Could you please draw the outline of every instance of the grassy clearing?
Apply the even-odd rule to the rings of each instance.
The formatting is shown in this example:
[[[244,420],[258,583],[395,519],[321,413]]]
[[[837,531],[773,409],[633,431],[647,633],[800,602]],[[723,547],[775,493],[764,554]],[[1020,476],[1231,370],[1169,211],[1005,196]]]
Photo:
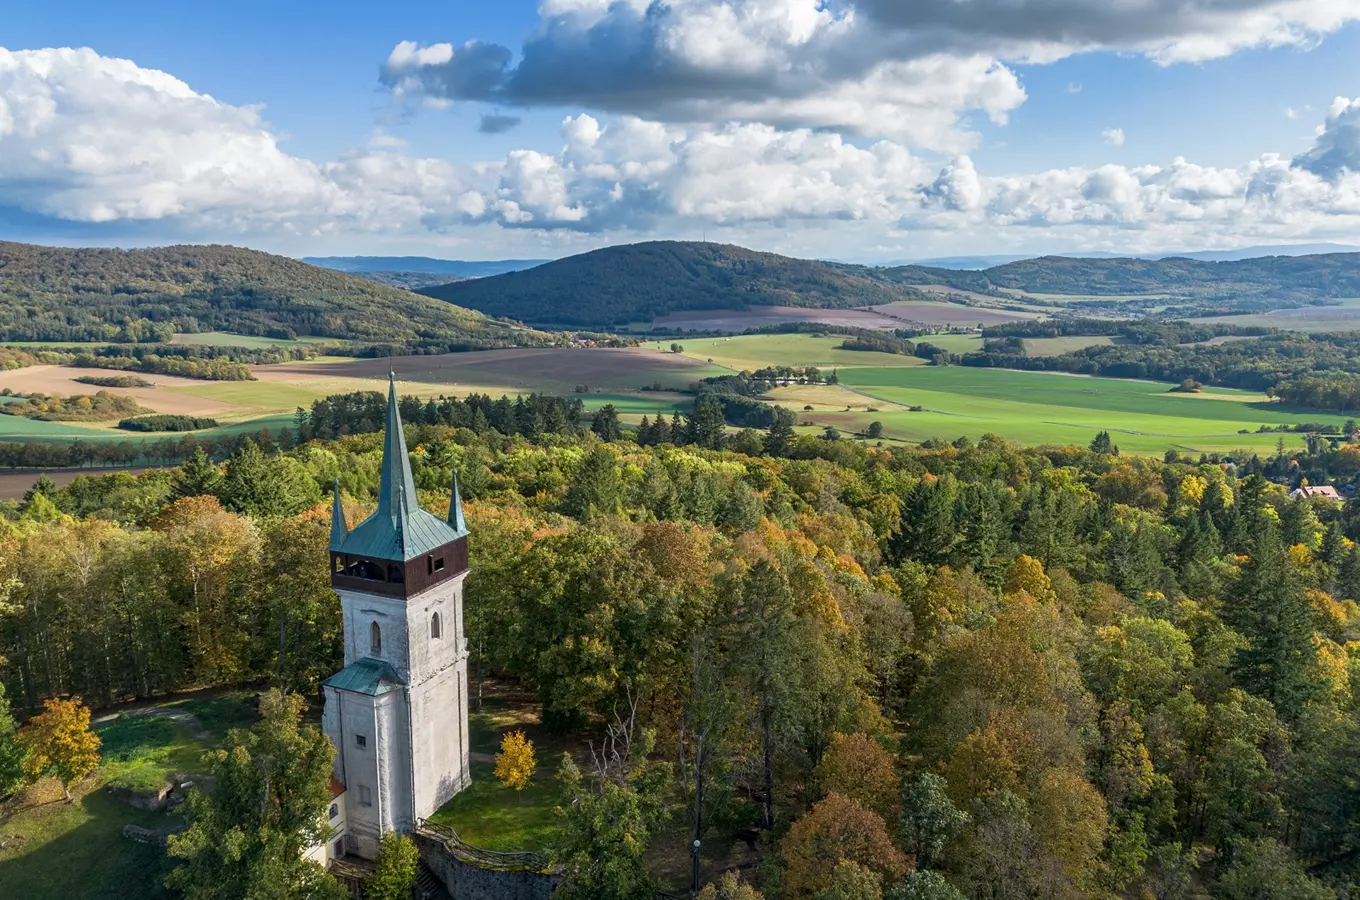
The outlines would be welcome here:
[[[980,334],[940,334],[938,335],[923,335],[913,340],[918,343],[928,343],[956,354],[961,354],[981,350],[984,341]]]
[[[520,793],[503,786],[495,779],[493,763],[472,762],[472,784],[457,795],[431,817],[431,821],[452,827],[462,839],[478,847],[496,851],[543,850],[552,846],[556,838],[558,821],[553,809],[559,804],[559,790],[555,780],[536,778]]]
[[[188,334],[175,334],[170,343],[185,345],[233,347],[256,349],[279,347],[293,347],[316,343],[336,342],[336,339],[319,337],[301,337],[293,340],[254,336],[237,335],[223,332],[203,332]]]
[[[841,335],[820,336],[809,334],[774,334],[770,335],[744,335],[727,338],[684,339],[678,342],[684,347],[683,355],[696,360],[707,361],[738,371],[758,369],[768,365],[813,366],[826,369],[856,366],[907,366],[921,364],[922,360],[907,356],[879,352],[844,350],[838,348],[847,338]],[[662,342],[660,346],[669,348],[669,342]]]
[[[1023,338],[1025,355],[1031,357],[1056,356],[1094,346],[1105,346],[1114,343],[1113,338],[1108,336],[1064,336],[1047,338]]]
[[[109,788],[121,786],[139,790],[160,786],[173,776],[202,770],[201,756],[208,747],[177,724],[163,717],[122,717],[95,727],[103,742],[101,767],[73,792],[76,802],[65,804],[58,784],[48,778],[0,806],[0,897],[40,900],[137,900],[170,896],[160,884],[169,865],[158,850],[122,837],[122,830],[127,823],[167,832],[183,823],[181,817],[137,810],[116,800]]]
[[[883,422],[888,438],[916,442],[931,437],[978,437],[988,431],[1025,444],[1086,444],[1098,430],[1108,430],[1125,453],[1159,454],[1170,448],[1194,452],[1273,449],[1280,434],[1237,434],[1240,429],[1256,430],[1261,424],[1296,424],[1306,422],[1344,422],[1344,417],[1284,407],[1267,401],[1264,395],[1210,388],[1201,395],[1172,394],[1160,383],[956,367],[911,369],[851,369],[841,374],[844,382],[869,397],[906,406],[924,406],[923,412],[885,410],[873,415],[855,412],[805,414],[801,420],[856,432],[875,418]],[[1300,435],[1286,434],[1285,441],[1292,446],[1301,443]]]

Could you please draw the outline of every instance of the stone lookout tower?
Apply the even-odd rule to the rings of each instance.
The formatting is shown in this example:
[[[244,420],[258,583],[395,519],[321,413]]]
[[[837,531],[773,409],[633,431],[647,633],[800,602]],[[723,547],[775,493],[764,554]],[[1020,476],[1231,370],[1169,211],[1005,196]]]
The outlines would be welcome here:
[[[467,534],[455,471],[448,517],[444,520],[419,508],[400,418],[394,380],[390,380],[378,509],[351,530],[347,528],[336,487],[330,546],[331,583],[342,604],[345,668],[325,681],[324,730],[338,749],[334,767],[332,822],[341,834],[325,851],[327,858],[346,852],[373,859],[381,834],[389,830],[407,833],[469,783],[467,654],[463,615],[463,584],[468,571]]]

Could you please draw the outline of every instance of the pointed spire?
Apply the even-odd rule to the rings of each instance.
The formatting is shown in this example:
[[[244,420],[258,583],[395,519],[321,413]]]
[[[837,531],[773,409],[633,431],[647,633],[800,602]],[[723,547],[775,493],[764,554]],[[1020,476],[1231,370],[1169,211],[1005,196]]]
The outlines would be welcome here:
[[[377,510],[349,531],[344,530],[341,512],[337,504],[336,521],[342,522],[339,531],[333,523],[332,548],[344,553],[377,560],[408,561],[465,537],[467,532],[459,526],[463,519],[456,481],[448,521],[443,520],[420,508],[403,433],[394,375],[390,374],[387,416]]]
[[[389,371],[389,394],[377,515],[391,520],[397,535],[399,547],[404,549],[404,537],[406,521],[411,511],[417,504],[414,482],[406,447],[395,385],[395,374]]]
[[[329,550],[338,551],[342,545],[345,538],[348,534],[348,530],[341,501],[341,493],[338,477],[333,480],[333,509]]]
[[[458,482],[458,472],[456,466],[452,469],[452,489],[448,519],[448,523],[460,534],[465,534],[467,531],[464,519]]]

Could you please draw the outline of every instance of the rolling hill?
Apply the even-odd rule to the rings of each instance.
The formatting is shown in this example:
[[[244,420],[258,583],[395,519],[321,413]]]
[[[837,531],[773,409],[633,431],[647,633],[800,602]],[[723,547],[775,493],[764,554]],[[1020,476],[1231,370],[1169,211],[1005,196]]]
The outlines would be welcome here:
[[[1336,298],[1360,296],[1360,253],[1338,253],[1306,256],[1277,256],[1225,261],[1213,261],[1176,258],[1153,260],[1130,258],[1100,259],[1050,256],[1018,261],[978,271],[962,271],[916,266],[904,266],[881,270],[885,277],[908,284],[946,284],[955,288],[985,292],[1010,291],[1075,295],[1097,295],[1164,294],[1178,297],[1230,301],[1267,297],[1284,302],[1312,302]]]
[[[743,310],[757,306],[849,309],[925,297],[920,288],[931,286],[938,300],[940,286],[1007,299],[1024,292],[1084,296],[1167,295],[1195,302],[1209,301],[1221,308],[1262,308],[1295,306],[1360,295],[1360,253],[1265,257],[1230,261],[1167,259],[1040,257],[972,271],[914,265],[877,267],[799,259],[712,243],[662,241],[610,247],[550,262],[527,270],[420,289],[421,293],[484,312],[542,325],[618,326],[686,310]]]
[[[228,246],[176,246],[138,250],[57,248],[0,241],[0,340],[81,341],[147,339],[173,331],[224,331],[237,334],[285,338],[316,336],[425,349],[511,346],[543,342],[546,336],[513,328],[475,312],[361,278],[309,265],[289,258]]]
[[[493,315],[510,317],[537,324],[611,326],[646,320],[681,310],[745,309],[752,306],[784,306],[826,308],[855,308],[920,297],[917,290],[889,279],[883,271],[869,267],[798,259],[717,243],[658,241],[606,248],[550,262],[528,270],[422,289],[422,293]]]

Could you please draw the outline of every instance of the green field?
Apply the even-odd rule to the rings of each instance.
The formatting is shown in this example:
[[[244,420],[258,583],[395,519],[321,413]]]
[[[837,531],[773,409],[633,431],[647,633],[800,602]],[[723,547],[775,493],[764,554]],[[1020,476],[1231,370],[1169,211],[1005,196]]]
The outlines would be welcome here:
[[[185,433],[137,433],[119,429],[110,425],[95,425],[39,421],[18,416],[0,415],[0,441],[10,442],[79,440],[97,442],[139,441],[181,436]],[[290,412],[249,417],[237,422],[224,423],[218,427],[192,432],[196,437],[213,437],[226,434],[253,433],[263,428],[274,430],[293,424],[293,416]]]
[[[279,347],[293,347],[313,343],[335,342],[337,339],[318,337],[301,337],[292,340],[253,336],[236,335],[223,332],[201,332],[175,334],[171,343],[186,345],[237,347],[256,349]]]
[[[913,357],[879,352],[838,349],[847,338],[842,335],[821,336],[810,334],[772,334],[679,340],[684,355],[695,360],[706,361],[738,371],[759,369],[765,366],[814,366],[825,369],[854,366],[909,366],[923,364],[923,360]],[[669,342],[662,342],[660,346],[669,347]],[[648,341],[647,347],[658,346]]]
[[[1336,301],[1336,305],[1322,306],[1309,306],[1292,309],[1281,309],[1247,315],[1221,316],[1194,321],[1234,324],[1244,326],[1262,326],[1306,332],[1349,331],[1360,329],[1360,298],[1347,298]]]
[[[1107,336],[1064,336],[1047,338],[1023,338],[1025,353],[1029,357],[1056,356],[1094,346],[1105,346],[1114,343],[1114,338]]]
[[[842,373],[842,383],[881,405],[879,413],[814,411],[803,416],[818,425],[833,425],[842,430],[860,430],[875,418],[884,424],[886,437],[915,442],[934,437],[950,439],[965,435],[975,439],[988,431],[1025,444],[1087,444],[1099,430],[1108,430],[1125,453],[1160,454],[1171,447],[1188,453],[1235,450],[1272,451],[1281,434],[1237,434],[1240,429],[1256,430],[1261,424],[1343,423],[1346,417],[1282,407],[1257,394],[1212,388],[1198,395],[1168,393],[1168,385],[1150,382],[958,367],[924,367],[912,369],[874,368],[850,369]],[[1287,433],[1284,438],[1290,446],[1301,444],[1301,435]],[[923,412],[910,412],[905,406],[922,406]]]
[[[938,335],[923,335],[913,340],[917,343],[928,343],[956,354],[961,354],[981,350],[983,343],[983,338],[976,334],[940,334]]]
[[[1154,293],[1117,295],[1079,294],[1061,294],[1008,290],[1009,293],[1015,294],[1028,300],[1050,304],[1060,304],[1075,303],[1087,301],[1129,301],[1149,299],[1170,299],[1170,295]]]

